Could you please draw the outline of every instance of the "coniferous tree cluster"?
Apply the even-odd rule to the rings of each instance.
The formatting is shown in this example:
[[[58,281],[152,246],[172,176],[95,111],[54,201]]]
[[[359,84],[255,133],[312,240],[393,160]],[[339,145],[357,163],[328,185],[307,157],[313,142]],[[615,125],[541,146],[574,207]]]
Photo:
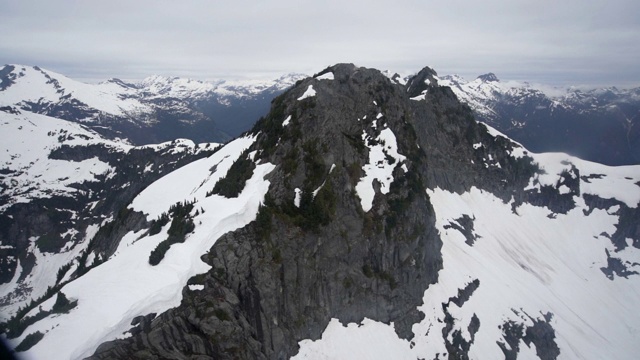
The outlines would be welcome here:
[[[185,202],[183,203],[177,203],[169,208],[169,213],[172,217],[171,225],[167,232],[168,238],[161,242],[151,253],[149,259],[149,264],[154,266],[160,263],[163,258],[172,245],[178,243],[182,243],[186,240],[186,235],[195,229],[195,225],[190,214],[194,206],[194,202]],[[158,221],[167,223],[169,216],[163,213]],[[161,229],[157,229],[158,233]]]
[[[244,188],[247,180],[250,179],[255,168],[255,164],[252,160],[248,158],[248,154],[246,150],[230,167],[225,177],[219,180],[211,191],[206,194],[209,196],[215,194],[227,197],[228,198],[236,198]]]

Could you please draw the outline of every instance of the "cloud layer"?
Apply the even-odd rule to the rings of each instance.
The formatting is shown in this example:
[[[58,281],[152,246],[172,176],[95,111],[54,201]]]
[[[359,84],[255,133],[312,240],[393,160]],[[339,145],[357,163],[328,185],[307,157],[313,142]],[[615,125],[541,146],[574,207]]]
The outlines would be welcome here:
[[[640,86],[640,22],[636,19],[640,11],[640,2],[623,0],[607,2],[591,0],[539,1],[417,1],[309,1],[277,0],[265,2],[241,0],[232,3],[206,0],[66,1],[0,0],[0,63],[21,63],[41,66],[79,79],[98,80],[114,77],[137,79],[153,74],[184,76],[201,79],[249,77],[271,77],[290,72],[314,73],[333,63],[347,62],[405,73],[415,72],[425,66],[431,66],[441,74],[456,73],[471,78],[486,72],[495,72],[500,78],[545,83],[554,85],[583,84]]]

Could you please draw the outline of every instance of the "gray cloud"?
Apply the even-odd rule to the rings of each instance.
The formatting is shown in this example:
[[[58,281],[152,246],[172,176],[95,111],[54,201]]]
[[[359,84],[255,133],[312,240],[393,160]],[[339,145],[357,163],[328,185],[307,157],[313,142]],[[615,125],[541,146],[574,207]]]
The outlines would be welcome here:
[[[83,80],[100,80],[110,77],[134,79],[154,74],[185,76],[200,79],[252,76],[272,77],[288,72],[313,73],[335,62],[353,62],[359,65],[412,73],[427,65],[433,67],[441,74],[458,73],[468,78],[491,71],[502,78],[557,84],[640,85],[640,70],[637,65],[640,53],[640,23],[637,19],[640,3],[633,1],[566,0],[562,1],[432,1],[314,1],[277,0],[264,2],[242,0],[231,3],[200,0],[172,1],[158,0],[116,1],[68,1],[0,0],[0,62],[38,65]]]

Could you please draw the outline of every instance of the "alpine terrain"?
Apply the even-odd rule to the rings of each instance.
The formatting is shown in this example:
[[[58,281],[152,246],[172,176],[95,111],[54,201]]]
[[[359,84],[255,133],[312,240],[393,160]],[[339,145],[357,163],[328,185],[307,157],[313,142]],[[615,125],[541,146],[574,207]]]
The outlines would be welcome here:
[[[450,87],[459,99],[471,107],[477,119],[489,124],[534,152],[565,152],[584,159],[610,165],[621,165],[640,164],[640,88],[626,89],[609,88],[585,90],[570,88],[563,90],[555,89],[551,91],[541,90],[527,83],[511,82],[502,82],[492,73],[482,75],[472,81],[467,81],[456,75],[443,76],[438,83]]]
[[[181,78],[153,76],[136,83],[131,83],[114,78],[99,84],[87,84],[70,79],[60,74],[34,66],[6,65],[0,69],[0,106],[13,106],[19,109],[83,124],[109,139],[120,138],[137,145],[170,141],[179,138],[186,138],[198,142],[208,141],[221,142],[229,140],[250,129],[257,118],[267,112],[271,99],[303,76],[299,74],[290,74],[273,81],[224,81],[204,82]]]
[[[94,116],[85,123],[56,119],[23,102],[6,104],[0,113],[2,143],[9,149],[0,157],[1,204],[0,225],[2,331],[19,356],[29,359],[321,359],[344,358],[381,359],[635,359],[640,349],[640,165],[606,166],[561,153],[535,153],[475,118],[471,107],[460,102],[451,82],[427,67],[405,82],[374,69],[339,63],[299,82],[272,100],[270,110],[247,132],[223,145],[177,140],[158,145],[134,146],[97,130]]]

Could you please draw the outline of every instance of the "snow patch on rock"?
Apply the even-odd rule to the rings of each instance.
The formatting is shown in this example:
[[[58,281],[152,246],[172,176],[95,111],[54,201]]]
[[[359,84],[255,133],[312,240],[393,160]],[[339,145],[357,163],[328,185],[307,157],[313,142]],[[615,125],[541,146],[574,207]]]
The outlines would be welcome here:
[[[365,212],[369,211],[372,206],[375,193],[373,186],[373,181],[376,180],[380,183],[380,190],[383,195],[389,192],[391,183],[394,181],[392,173],[395,167],[407,158],[403,155],[399,154],[395,135],[390,128],[384,128],[375,139],[375,141],[371,141],[365,130],[363,131],[362,138],[369,149],[369,160],[367,164],[363,166],[365,174],[359,181],[355,188],[358,196],[361,200],[361,206]],[[390,162],[389,156],[392,160]]]
[[[309,85],[307,89],[303,94],[303,95],[296,99],[299,101],[303,100],[310,97],[314,97],[316,95],[316,91],[313,89],[313,85]]]

